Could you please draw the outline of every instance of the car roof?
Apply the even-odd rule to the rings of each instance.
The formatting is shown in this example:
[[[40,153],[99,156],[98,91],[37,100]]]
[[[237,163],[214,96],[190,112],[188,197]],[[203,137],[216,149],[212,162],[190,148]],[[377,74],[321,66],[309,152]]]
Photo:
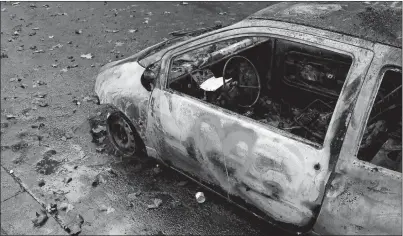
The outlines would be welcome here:
[[[250,19],[271,20],[298,24],[330,31],[364,39],[375,43],[379,43],[401,48],[402,44],[402,3],[400,2],[302,2],[285,2],[270,6],[251,15],[246,20]]]

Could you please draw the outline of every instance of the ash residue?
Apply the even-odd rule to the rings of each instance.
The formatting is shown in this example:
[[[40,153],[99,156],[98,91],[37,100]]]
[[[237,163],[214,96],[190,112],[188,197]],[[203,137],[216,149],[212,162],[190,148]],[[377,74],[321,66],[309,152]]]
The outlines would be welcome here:
[[[45,175],[49,175],[55,172],[55,171],[58,167],[60,164],[60,162],[50,158],[52,156],[56,154],[56,151],[54,150],[50,150],[46,152],[45,152],[43,156],[43,159],[36,164],[36,170],[37,172]]]

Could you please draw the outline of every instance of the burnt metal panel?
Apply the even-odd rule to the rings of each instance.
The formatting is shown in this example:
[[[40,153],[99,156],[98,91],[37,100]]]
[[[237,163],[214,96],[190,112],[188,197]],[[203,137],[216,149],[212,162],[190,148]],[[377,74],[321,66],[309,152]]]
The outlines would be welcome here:
[[[220,40],[232,35],[243,36],[247,33],[262,36],[266,33],[300,42],[319,45],[340,52],[350,52],[355,58],[332,119],[323,148],[304,142],[301,138],[278,129],[264,125],[234,113],[175,92],[171,90],[155,90],[152,96],[147,131],[153,146],[159,152],[162,159],[176,167],[191,172],[202,181],[221,187],[227,192],[229,199],[242,198],[269,216],[272,222],[284,222],[304,232],[308,231],[315,221],[324,195],[327,181],[337,159],[351,115],[351,111],[372,57],[371,51],[311,35],[279,29],[257,28],[239,29],[207,37],[199,41],[191,42],[187,45],[174,50],[163,58],[160,74],[161,78],[168,78],[169,59],[194,47]],[[162,89],[167,86],[166,79],[162,81]]]
[[[392,235],[402,235],[402,174],[367,162],[362,161],[357,159],[357,154],[369,114],[382,77],[382,69],[393,65],[401,68],[401,50],[381,45],[375,45],[375,56],[362,87],[355,107],[351,115],[351,121],[348,125],[347,134],[342,146],[341,153],[334,172],[330,177],[329,184],[318,219],[313,230],[321,234],[340,234],[381,235],[385,234]]]
[[[95,86],[95,90],[100,100],[100,104],[112,104],[126,115],[131,120],[137,131],[147,146],[147,138],[145,135],[145,131],[147,120],[147,112],[149,99],[151,93],[144,88],[141,83],[141,77],[145,69],[136,62],[130,62],[117,65],[109,66],[107,67],[98,75]]]
[[[376,42],[401,48],[402,42],[402,7],[401,2],[342,2],[317,2],[319,3],[311,2],[298,3],[292,2],[286,2],[273,5],[257,12],[249,17],[249,19],[265,19],[288,22],[336,32]]]

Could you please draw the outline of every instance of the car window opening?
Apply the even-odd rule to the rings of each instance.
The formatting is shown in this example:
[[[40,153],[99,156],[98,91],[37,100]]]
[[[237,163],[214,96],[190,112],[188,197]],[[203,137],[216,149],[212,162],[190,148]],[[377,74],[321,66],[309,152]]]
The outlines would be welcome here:
[[[336,103],[352,62],[351,57],[327,50],[285,40],[273,39],[266,37],[242,37],[223,41],[189,51],[173,58],[168,77],[168,87],[179,92],[232,111],[260,122],[286,131],[315,143],[322,145]]]
[[[384,74],[378,93],[371,111],[358,154],[358,159],[392,170],[402,173],[402,88],[402,75],[401,70],[393,70],[387,70]]]

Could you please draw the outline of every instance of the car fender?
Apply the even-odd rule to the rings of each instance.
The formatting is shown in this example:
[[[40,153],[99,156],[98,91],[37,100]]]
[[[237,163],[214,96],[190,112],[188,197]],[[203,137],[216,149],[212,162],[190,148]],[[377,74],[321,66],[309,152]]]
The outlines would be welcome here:
[[[143,141],[146,142],[145,132],[147,119],[147,112],[148,104],[151,93],[144,88],[141,82],[141,78],[145,70],[137,61],[109,66],[99,72],[101,73],[96,77],[95,92],[99,98],[100,104],[111,104],[127,116],[133,124]]]

